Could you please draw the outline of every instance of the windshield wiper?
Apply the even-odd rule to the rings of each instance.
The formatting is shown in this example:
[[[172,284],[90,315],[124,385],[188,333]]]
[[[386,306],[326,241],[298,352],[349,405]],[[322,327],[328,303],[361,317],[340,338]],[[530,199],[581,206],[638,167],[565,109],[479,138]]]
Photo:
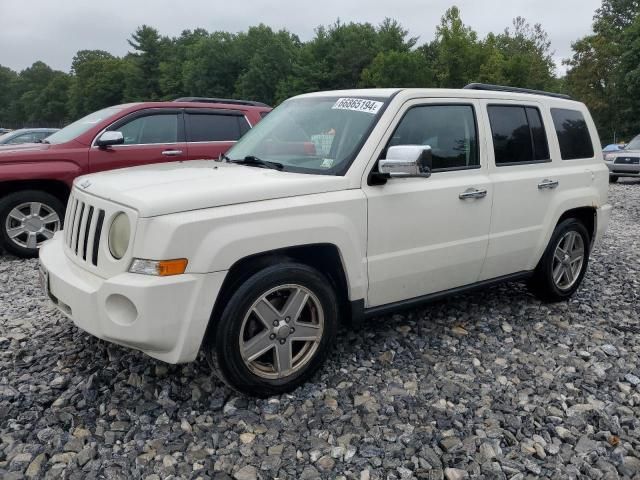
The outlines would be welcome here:
[[[223,158],[227,159],[228,162],[233,163],[251,166],[255,166],[265,168],[281,170],[285,167],[282,163],[264,160],[252,155],[244,157],[243,159],[234,160],[230,159],[225,155],[223,155]]]

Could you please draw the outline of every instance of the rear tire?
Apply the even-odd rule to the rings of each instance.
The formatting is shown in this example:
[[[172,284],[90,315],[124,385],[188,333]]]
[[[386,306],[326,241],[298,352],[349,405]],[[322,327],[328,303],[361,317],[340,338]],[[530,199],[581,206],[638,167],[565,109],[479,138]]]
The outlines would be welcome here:
[[[0,200],[0,242],[7,251],[17,256],[25,258],[38,257],[38,249],[42,243],[52,237],[54,233],[62,228],[65,208],[63,204],[57,197],[45,192],[34,190],[26,190],[9,194]]]
[[[205,354],[215,374],[230,387],[243,394],[262,397],[289,392],[308,380],[322,364],[333,345],[337,329],[338,315],[337,298],[327,278],[315,269],[300,263],[287,262],[264,268],[247,279],[231,296],[210,334],[205,347]]]
[[[541,300],[547,302],[556,302],[565,300],[572,296],[579,287],[585,274],[589,261],[590,236],[583,223],[574,218],[569,218],[557,225],[552,235],[549,243],[528,284],[531,291]]]
[[[619,178],[618,176],[610,175],[609,178],[609,183],[615,183],[617,182]]]

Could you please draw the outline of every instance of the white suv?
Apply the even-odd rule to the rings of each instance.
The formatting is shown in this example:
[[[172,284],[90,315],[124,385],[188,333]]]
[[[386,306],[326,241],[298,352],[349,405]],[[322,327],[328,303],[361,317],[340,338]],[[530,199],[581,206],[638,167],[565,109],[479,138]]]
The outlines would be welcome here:
[[[330,352],[340,321],[370,317],[481,286],[509,280],[527,280],[533,292],[546,302],[567,299],[578,287],[586,271],[590,251],[606,230],[611,207],[607,202],[608,171],[601,154],[596,130],[585,105],[554,94],[475,84],[461,90],[419,89],[382,89],[323,92],[298,96],[281,104],[218,161],[193,161],[144,166],[77,178],[65,219],[66,228],[40,249],[41,278],[52,301],[81,328],[102,339],[136,349],[169,363],[192,362],[203,349],[217,375],[237,391],[262,396],[291,390],[309,378]]]

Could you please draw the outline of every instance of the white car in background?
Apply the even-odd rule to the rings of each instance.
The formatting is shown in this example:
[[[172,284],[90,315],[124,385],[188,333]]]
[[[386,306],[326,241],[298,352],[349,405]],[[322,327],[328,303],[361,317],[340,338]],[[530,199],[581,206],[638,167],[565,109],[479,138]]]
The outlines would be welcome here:
[[[610,182],[615,183],[621,177],[640,177],[640,135],[638,135],[622,149],[612,152],[608,152],[604,154],[604,159],[609,170],[610,174],[609,178]]]
[[[221,161],[174,162],[113,171],[76,178],[63,229],[40,250],[42,284],[53,303],[79,327],[100,338],[141,351],[169,363],[191,362],[203,349],[216,374],[231,387],[248,395],[266,396],[291,390],[310,378],[330,352],[340,322],[371,317],[499,282],[525,280],[537,296],[546,301],[566,300],[575,292],[584,277],[591,251],[606,229],[611,208],[607,201],[608,172],[603,161],[597,131],[585,106],[562,95],[475,84],[461,90],[427,89],[382,89],[323,92],[298,96],[283,103],[238,142]]]

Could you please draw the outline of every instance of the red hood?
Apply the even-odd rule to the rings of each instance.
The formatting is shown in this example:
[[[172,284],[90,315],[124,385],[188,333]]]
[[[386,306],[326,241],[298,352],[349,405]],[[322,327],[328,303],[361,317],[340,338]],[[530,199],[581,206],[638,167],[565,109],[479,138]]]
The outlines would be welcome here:
[[[23,143],[25,144],[9,145],[0,145],[0,155],[4,157],[11,152],[38,151],[43,151],[48,150],[51,146],[50,144],[42,143]]]

